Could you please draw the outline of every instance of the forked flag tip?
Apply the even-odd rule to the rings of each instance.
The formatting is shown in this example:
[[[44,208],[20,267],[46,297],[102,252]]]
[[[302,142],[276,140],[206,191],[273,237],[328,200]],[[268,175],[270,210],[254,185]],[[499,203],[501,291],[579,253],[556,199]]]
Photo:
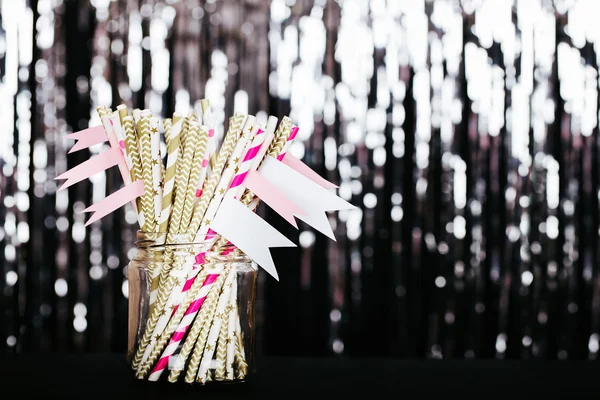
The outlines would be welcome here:
[[[226,238],[260,266],[266,272],[278,280],[278,275],[271,255],[270,248],[281,247],[297,247],[295,244],[266,222],[238,200],[231,197],[226,197],[223,201],[217,213],[213,219],[211,228],[222,236]],[[230,218],[234,214],[237,218]]]

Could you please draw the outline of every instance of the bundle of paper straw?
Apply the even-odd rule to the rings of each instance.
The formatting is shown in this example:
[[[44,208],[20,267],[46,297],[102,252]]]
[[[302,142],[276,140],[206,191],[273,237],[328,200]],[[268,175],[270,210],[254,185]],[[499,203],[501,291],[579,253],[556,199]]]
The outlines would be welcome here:
[[[225,239],[209,229],[223,199],[232,195],[254,210],[259,201],[244,185],[244,178],[249,172],[258,169],[266,155],[282,159],[297,131],[287,116],[279,121],[271,116],[265,126],[261,126],[254,116],[237,114],[230,118],[227,131],[219,147],[214,138],[214,121],[208,100],[201,100],[202,115],[191,114],[184,116],[177,113],[162,122],[167,154],[161,154],[160,121],[147,110],[134,110],[130,113],[123,104],[114,111],[101,107],[97,109],[108,137],[118,143],[125,157],[126,165],[121,171],[125,183],[143,180],[145,189],[135,206],[141,231],[166,234],[166,246],[161,260],[151,267],[151,290],[147,323],[131,363],[138,379],[158,380],[164,375],[171,383],[182,378],[186,383],[245,379],[248,369],[238,309],[238,283],[235,263],[223,261],[239,257],[240,253]],[[168,248],[170,244],[181,243],[182,237],[186,243],[200,243],[198,254],[184,258]]]

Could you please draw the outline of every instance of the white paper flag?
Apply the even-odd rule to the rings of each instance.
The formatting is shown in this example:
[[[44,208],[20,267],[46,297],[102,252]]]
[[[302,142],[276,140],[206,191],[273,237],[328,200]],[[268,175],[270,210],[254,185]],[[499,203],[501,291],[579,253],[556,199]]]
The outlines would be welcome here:
[[[278,276],[269,248],[274,247],[296,247],[296,245],[288,239],[244,205],[238,200],[232,197],[226,197],[222,202],[215,217],[212,222],[211,229],[227,239],[253,260],[278,281]]]
[[[339,197],[333,192],[324,188],[308,178],[281,162],[272,157],[268,156],[265,159],[259,170],[259,174],[266,180],[276,187],[287,197],[300,207],[305,213],[305,215],[294,215],[299,219],[303,221],[333,240],[336,240],[325,212],[330,211],[342,210],[355,208],[354,206]]]

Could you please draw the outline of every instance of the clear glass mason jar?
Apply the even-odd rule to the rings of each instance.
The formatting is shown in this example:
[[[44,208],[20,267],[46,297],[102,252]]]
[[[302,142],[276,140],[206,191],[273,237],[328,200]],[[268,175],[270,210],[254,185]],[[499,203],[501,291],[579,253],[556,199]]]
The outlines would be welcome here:
[[[189,243],[188,236],[180,235],[166,243],[167,235],[163,233],[150,233],[138,232],[136,245],[139,251],[128,265],[127,271],[129,288],[129,326],[127,359],[134,370],[137,378],[145,380],[196,383],[245,381],[254,372],[255,306],[258,266],[245,255],[231,245],[221,248],[219,252],[209,251],[211,243]]]

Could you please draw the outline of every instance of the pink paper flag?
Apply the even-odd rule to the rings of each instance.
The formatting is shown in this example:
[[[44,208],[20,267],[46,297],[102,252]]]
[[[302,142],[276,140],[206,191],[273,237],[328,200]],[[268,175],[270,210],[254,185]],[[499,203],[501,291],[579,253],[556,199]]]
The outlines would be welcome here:
[[[69,151],[68,153],[72,153],[80,150],[88,148],[96,144],[102,143],[108,140],[102,125],[98,125],[100,126],[93,127],[66,135],[66,139],[78,140]]]
[[[309,167],[301,161],[296,158],[291,154],[287,153],[285,157],[281,162],[308,178],[322,187],[328,189],[335,188],[339,187],[323,178]]]
[[[306,215],[303,209],[298,206],[284,195],[275,186],[265,179],[256,171],[249,171],[244,180],[245,186],[250,190],[271,208],[297,229],[298,227],[294,215]]]
[[[58,190],[62,190],[76,183],[88,178],[117,164],[123,160],[123,157],[118,148],[112,148],[86,161],[58,176],[53,179],[68,179]]]
[[[128,203],[143,195],[144,191],[144,183],[142,180],[138,180],[122,188],[108,196],[101,201],[85,209],[84,212],[94,212],[90,219],[86,222],[85,227],[109,214]]]

